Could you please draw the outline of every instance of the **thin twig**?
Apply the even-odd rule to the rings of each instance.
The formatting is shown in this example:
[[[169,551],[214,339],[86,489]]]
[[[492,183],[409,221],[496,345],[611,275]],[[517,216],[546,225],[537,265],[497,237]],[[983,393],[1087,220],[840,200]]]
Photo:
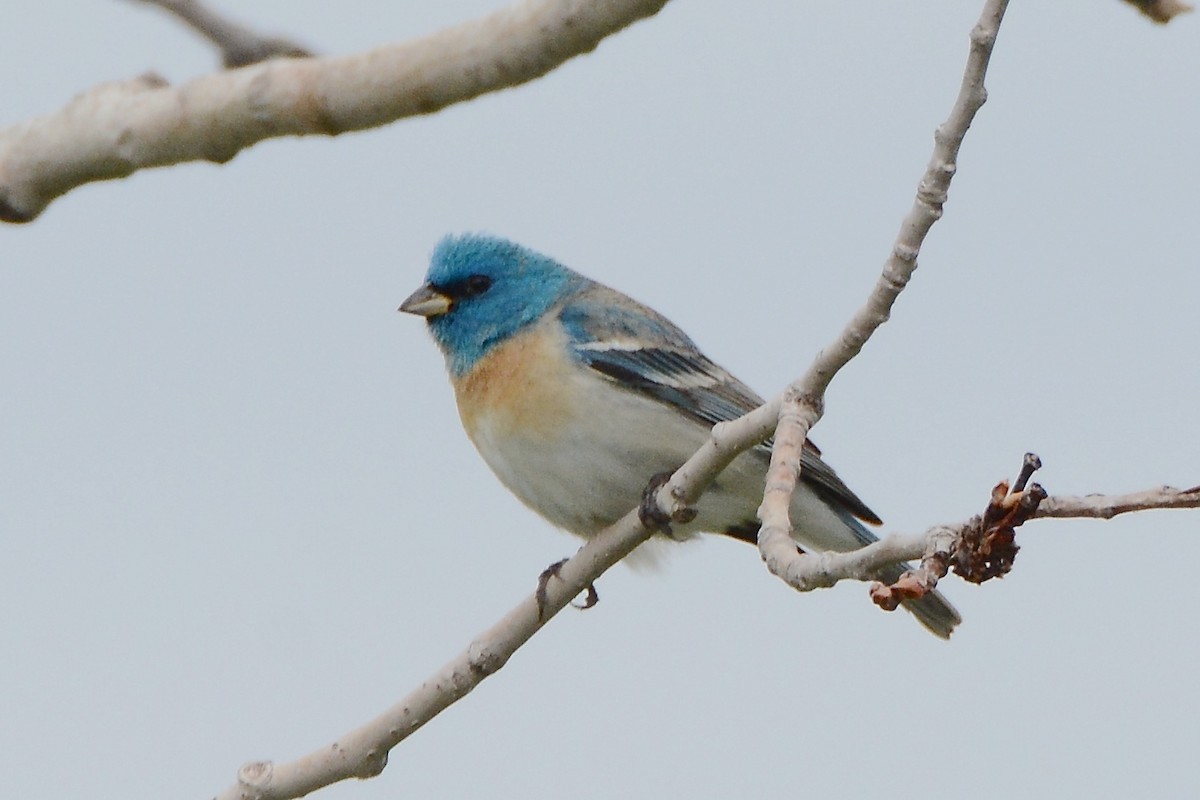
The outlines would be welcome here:
[[[1071,496],[1055,496],[1043,500],[1034,516],[1041,518],[1095,518],[1110,519],[1120,514],[1155,509],[1173,509],[1200,508],[1200,486],[1181,490],[1167,485],[1150,490],[1122,495],[1110,495],[1094,494],[1081,497]]]
[[[798,551],[792,540],[789,507],[800,473],[799,455],[809,430],[822,416],[825,390],[836,373],[859,353],[870,336],[888,319],[893,304],[917,268],[917,258],[928,231],[941,216],[952,177],[956,171],[959,148],[976,113],[986,101],[985,79],[988,65],[1008,0],[988,0],[970,36],[970,48],[960,91],[949,117],[936,131],[933,154],[919,186],[913,206],[903,222],[889,258],[866,304],[857,312],[836,341],[820,353],[804,375],[789,387],[779,408],[774,447],[760,514],[759,548],[768,569],[790,585],[802,588],[808,555]]]
[[[870,581],[878,570],[893,563],[927,558],[931,553],[955,551],[965,532],[980,523],[980,517],[935,527],[921,534],[892,534],[862,549],[845,553],[822,553],[799,559],[793,574],[795,579],[792,585],[800,591],[828,588],[843,580]],[[1098,518],[1109,519],[1120,514],[1151,510],[1200,509],[1200,486],[1185,490],[1163,487],[1123,495],[1053,496],[1044,499],[1030,518]]]
[[[260,800],[290,800],[347,778],[372,778],[385,768],[390,750],[505,665],[510,656],[574,598],[586,589],[602,574],[651,536],[642,526],[635,510],[589,541],[571,558],[561,564],[539,594],[534,592],[411,693],[376,718],[306,756],[288,763],[252,762],[239,769],[236,783],[217,796],[216,800],[239,800],[250,797]]]
[[[146,4],[157,6],[178,17],[188,25],[209,40],[221,51],[223,65],[227,68],[235,68],[277,57],[308,57],[313,54],[306,48],[288,39],[264,36],[227,18],[198,0],[135,0]]]

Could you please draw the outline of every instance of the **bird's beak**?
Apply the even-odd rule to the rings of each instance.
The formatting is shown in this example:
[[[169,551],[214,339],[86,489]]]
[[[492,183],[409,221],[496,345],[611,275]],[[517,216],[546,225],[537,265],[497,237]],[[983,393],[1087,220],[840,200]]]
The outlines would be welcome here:
[[[430,285],[426,284],[417,289],[399,306],[399,311],[429,318],[440,316],[448,312],[452,305],[452,299],[445,294]]]

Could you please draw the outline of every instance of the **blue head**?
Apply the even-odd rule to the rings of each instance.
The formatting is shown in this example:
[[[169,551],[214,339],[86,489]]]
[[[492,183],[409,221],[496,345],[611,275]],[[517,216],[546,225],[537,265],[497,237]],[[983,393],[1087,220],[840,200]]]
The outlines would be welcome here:
[[[502,239],[483,235],[467,234],[442,238],[433,253],[425,284],[404,301],[399,310],[426,317],[432,335],[445,356],[449,370],[455,376],[462,376],[490,349],[539,319],[547,311],[569,294],[587,283],[587,279],[549,258]]]

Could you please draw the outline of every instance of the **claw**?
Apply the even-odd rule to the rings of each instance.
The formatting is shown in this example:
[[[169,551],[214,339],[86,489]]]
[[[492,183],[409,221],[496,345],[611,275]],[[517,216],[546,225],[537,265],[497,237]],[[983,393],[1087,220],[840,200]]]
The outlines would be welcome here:
[[[593,584],[589,584],[586,590],[586,596],[583,602],[578,604],[573,601],[571,605],[580,610],[586,610],[593,607],[598,603],[599,599],[598,593]]]
[[[652,477],[644,490],[638,513],[640,522],[648,531],[660,533],[673,538],[672,522],[686,524],[694,520],[697,514],[696,508],[683,507],[670,514],[661,510],[657,499],[658,491],[669,482],[674,472],[667,471],[656,474]]]
[[[552,577],[558,577],[562,567],[566,563],[568,559],[565,558],[551,564],[540,573],[537,586],[535,593],[535,599],[538,612],[538,621],[545,621],[545,611],[547,603],[547,588],[549,581]]]
[[[551,578],[560,577],[561,568],[569,560],[565,558],[553,563],[540,573],[537,588],[535,592],[535,600],[537,608],[539,621],[545,621],[546,617],[547,593],[548,584]],[[581,610],[586,610],[596,605],[600,599],[593,583],[586,587],[586,596],[583,602],[578,604],[572,601],[571,606]]]

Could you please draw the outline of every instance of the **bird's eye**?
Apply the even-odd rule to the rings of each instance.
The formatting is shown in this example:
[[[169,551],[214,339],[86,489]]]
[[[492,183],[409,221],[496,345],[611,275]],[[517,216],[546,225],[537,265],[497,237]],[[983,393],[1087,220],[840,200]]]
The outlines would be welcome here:
[[[474,274],[467,278],[464,285],[464,295],[469,297],[483,294],[492,286],[492,280],[488,276],[480,274]]]

